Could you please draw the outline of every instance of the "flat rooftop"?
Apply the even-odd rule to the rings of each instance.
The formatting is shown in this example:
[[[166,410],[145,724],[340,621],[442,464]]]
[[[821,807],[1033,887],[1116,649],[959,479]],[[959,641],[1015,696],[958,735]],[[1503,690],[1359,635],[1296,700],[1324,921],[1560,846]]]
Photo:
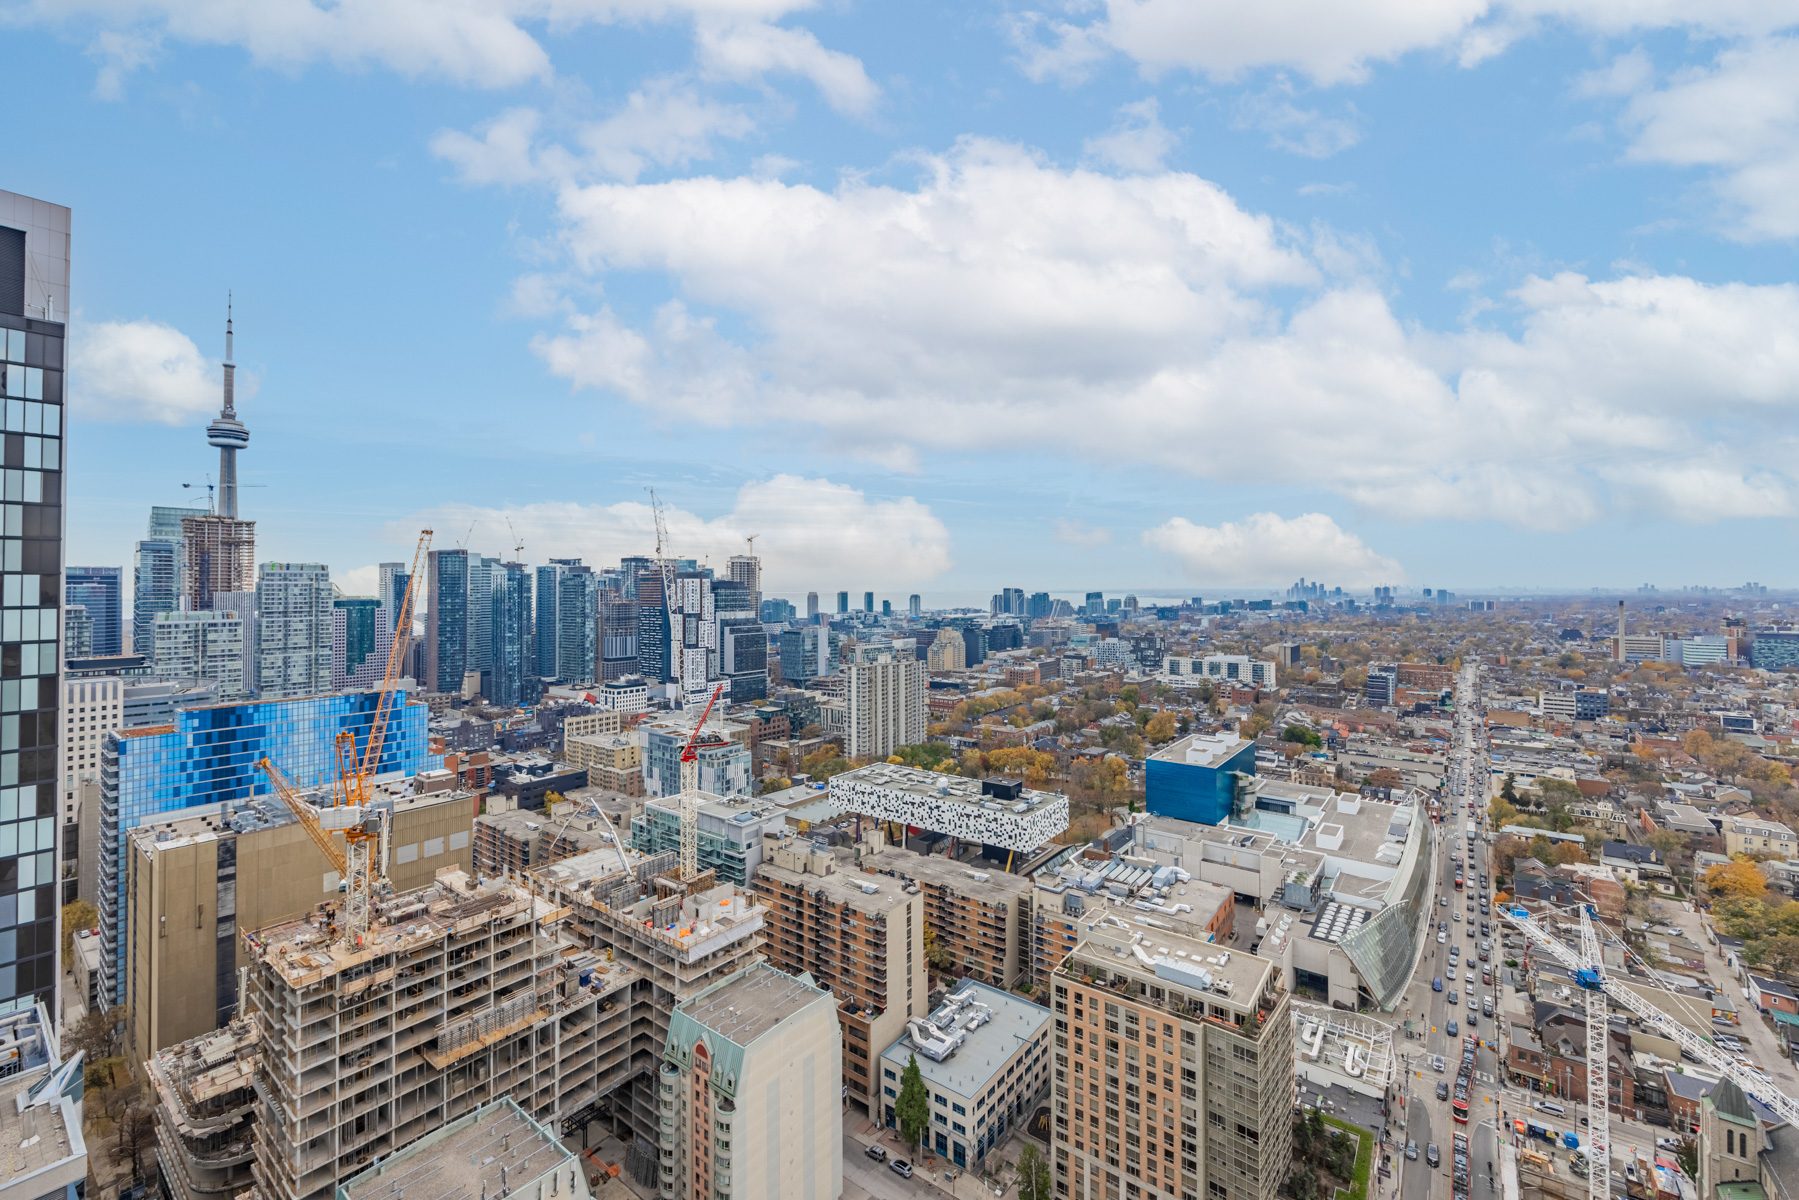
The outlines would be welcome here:
[[[1250,743],[1233,732],[1215,733],[1195,733],[1179,739],[1149,756],[1150,760],[1216,768]]]
[[[1070,973],[1077,973],[1073,964],[1081,960],[1114,972],[1123,971],[1158,980],[1162,986],[1180,987],[1195,998],[1253,1015],[1263,990],[1282,979],[1275,962],[1240,951],[1224,950],[1212,943],[1166,929],[1138,925],[1134,918],[1112,913],[1080,929],[1079,939],[1066,964]],[[1197,973],[1203,972],[1213,983],[1207,988]],[[1167,965],[1159,969],[1153,964],[1159,960]]]
[[[979,808],[983,803],[999,805],[1008,815],[1020,804],[1025,805],[1025,813],[1031,813],[1050,805],[1066,802],[1065,798],[1053,793],[1021,789],[1017,800],[1008,800],[984,794],[981,780],[943,774],[896,764],[880,763],[832,776],[831,785],[833,792],[839,783],[857,783],[908,794],[924,800],[967,804]]]
[[[822,891],[834,902],[846,904],[856,911],[883,915],[910,898],[901,881],[891,876],[867,873],[859,870],[840,871],[827,875],[797,872],[777,866],[765,859],[757,871],[757,876],[814,893]]]
[[[972,1099],[979,1096],[1021,1047],[1042,1036],[1051,1018],[1050,1010],[1029,1000],[975,981],[966,981],[951,994],[983,1004],[993,1013],[990,1021],[968,1032],[965,1042],[940,1062],[920,1053],[916,1055],[923,1080],[941,1090]],[[904,1035],[883,1051],[882,1058],[903,1068],[916,1050],[911,1035]]]
[[[903,848],[890,846],[864,859],[866,865],[878,871],[897,871],[917,882],[950,887],[958,894],[990,903],[1009,903],[1031,893],[1035,886],[1033,879],[1008,872],[997,866],[973,866],[939,855],[922,855]]]
[[[429,1135],[338,1187],[337,1200],[483,1200],[522,1192],[573,1162],[574,1156],[543,1127],[532,1120],[509,1098],[482,1108]],[[570,1191],[569,1200],[582,1200],[588,1194],[579,1171],[571,1168],[567,1179],[558,1181]]]
[[[820,999],[829,997],[830,993],[803,979],[789,975],[763,963],[758,963],[680,1005],[679,1010],[697,1023],[741,1047],[747,1047],[795,1012]]]

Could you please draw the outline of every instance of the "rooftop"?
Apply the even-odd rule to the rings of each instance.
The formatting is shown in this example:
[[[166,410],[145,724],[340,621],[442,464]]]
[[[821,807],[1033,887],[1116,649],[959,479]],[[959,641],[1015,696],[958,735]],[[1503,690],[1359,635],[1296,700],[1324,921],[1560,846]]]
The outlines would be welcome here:
[[[940,1061],[923,1052],[916,1055],[922,1078],[935,1088],[969,1099],[977,1097],[1022,1047],[1043,1035],[1052,1017],[1049,1009],[1018,996],[975,981],[965,981],[931,1017],[931,1023],[944,1028],[950,1024],[946,1015],[955,1000],[972,1001],[989,1009],[992,1019],[966,1031],[966,1036],[959,1046]],[[910,1032],[882,1051],[882,1058],[903,1068],[918,1048]]]
[[[1202,731],[1177,740],[1150,756],[1150,760],[1216,768],[1250,743],[1233,732],[1206,733]]]
[[[702,992],[681,1006],[681,1011],[698,1024],[745,1048],[806,1005],[831,995],[805,978],[788,975],[764,963],[759,963]]]
[[[880,763],[834,776],[830,782],[834,792],[840,784],[860,784],[913,795],[921,799],[956,802],[978,807],[984,805],[997,806],[1009,812],[1033,813],[1048,805],[1066,802],[1065,798],[1056,794],[1020,788],[1016,800],[1004,800],[984,793],[982,780],[945,774],[896,764]]]
[[[922,855],[899,847],[886,847],[878,854],[864,860],[869,868],[882,872],[895,871],[917,882],[950,887],[958,894],[993,904],[1010,903],[1030,893],[1035,885],[1031,879],[996,868],[973,867],[940,855]]]
[[[857,871],[841,872],[825,875],[795,872],[775,865],[765,860],[757,872],[758,877],[803,889],[810,894],[823,891],[833,903],[846,904],[854,910],[870,914],[884,915],[909,897],[902,882],[894,877]]]
[[[566,1186],[569,1200],[586,1200],[587,1190],[574,1163],[574,1156],[550,1132],[527,1116],[514,1101],[505,1098],[449,1124],[340,1185],[336,1200],[479,1200],[527,1191],[540,1181],[567,1168],[566,1177],[558,1180],[557,1194]]]
[[[1228,951],[1202,939],[1155,927],[1139,926],[1137,918],[1108,915],[1083,928],[1077,945],[1062,968],[1077,977],[1083,965],[1158,980],[1160,985],[1174,984],[1211,1005],[1222,1005],[1242,1014],[1254,1015],[1264,991],[1280,985],[1281,976],[1272,961],[1239,951]]]

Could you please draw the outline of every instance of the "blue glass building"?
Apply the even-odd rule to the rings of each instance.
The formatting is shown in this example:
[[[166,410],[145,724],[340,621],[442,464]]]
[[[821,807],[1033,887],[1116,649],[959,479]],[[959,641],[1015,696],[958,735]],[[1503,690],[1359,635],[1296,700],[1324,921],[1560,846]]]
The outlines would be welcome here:
[[[137,542],[134,557],[133,630],[133,649],[136,654],[151,655],[154,649],[154,621],[158,614],[177,611],[179,604],[180,570],[180,542],[175,539],[149,539]]]
[[[1750,660],[1753,667],[1768,670],[1777,670],[1784,666],[1799,665],[1799,633],[1788,631],[1756,630],[1750,650]]]
[[[64,569],[65,605],[83,605],[92,623],[91,653],[96,656],[111,656],[123,653],[122,569],[118,567],[83,567],[71,566]]]
[[[255,767],[266,754],[297,787],[308,788],[328,784],[336,778],[336,736],[345,729],[355,733],[358,758],[363,753],[379,694],[373,691],[194,708],[177,712],[172,724],[109,733],[102,752],[99,890],[102,964],[100,994],[103,1005],[124,1001],[128,938],[127,882],[123,873],[130,830],[180,810],[229,809],[271,791],[267,777]],[[377,774],[440,769],[443,757],[427,753],[427,705],[407,702],[400,692],[389,720]]]
[[[1224,825],[1232,813],[1238,774],[1255,775],[1255,744],[1230,733],[1218,734],[1195,734],[1177,741],[1147,759],[1145,774],[1146,808],[1150,813],[1210,825]]]

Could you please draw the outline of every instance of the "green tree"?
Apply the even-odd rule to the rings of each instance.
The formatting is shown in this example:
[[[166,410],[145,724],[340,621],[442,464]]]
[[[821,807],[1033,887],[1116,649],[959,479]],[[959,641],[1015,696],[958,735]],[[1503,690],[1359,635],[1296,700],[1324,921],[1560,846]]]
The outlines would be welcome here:
[[[1053,1190],[1053,1173],[1050,1165],[1039,1152],[1035,1144],[1027,1141],[1018,1159],[1018,1200],[1052,1200]]]
[[[1323,738],[1314,730],[1304,725],[1294,724],[1289,726],[1282,732],[1281,741],[1296,743],[1314,747],[1321,747]]]
[[[927,1132],[930,1118],[928,1095],[914,1054],[909,1054],[907,1067],[902,1072],[900,1093],[895,1106],[895,1113],[901,1135],[907,1142],[915,1156],[920,1141]]]
[[[1515,806],[1518,800],[1513,773],[1508,773],[1504,778],[1499,796],[1509,804]]]
[[[1532,838],[1530,855],[1546,866],[1554,866],[1554,843],[1543,834],[1539,833]]]
[[[63,956],[65,963],[71,959],[73,952],[73,941],[76,931],[91,929],[98,923],[98,911],[94,904],[85,900],[77,899],[64,906],[61,912],[61,922]]]

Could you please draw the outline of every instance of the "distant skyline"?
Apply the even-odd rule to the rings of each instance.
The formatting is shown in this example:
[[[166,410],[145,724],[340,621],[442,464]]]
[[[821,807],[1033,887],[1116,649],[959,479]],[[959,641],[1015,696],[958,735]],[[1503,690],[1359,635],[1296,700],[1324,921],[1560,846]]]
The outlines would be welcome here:
[[[327,562],[342,581],[406,554],[421,523],[493,555],[612,557],[646,550],[646,486],[673,508],[675,551],[718,561],[754,533],[771,594],[850,589],[977,596],[1048,579],[1150,579],[1166,595],[1281,589],[1301,575],[1333,585],[1584,591],[1596,582],[1799,586],[1786,564],[1799,510],[1798,162],[1799,42],[1792,15],[1754,4],[1543,0],[1392,8],[1369,0],[1244,9],[1141,0],[1043,6],[813,4],[797,0],[575,0],[548,22],[522,0],[458,7],[152,2],[133,6],[20,4],[3,9],[12,83],[35,104],[10,135],[3,187],[74,208],[69,562],[127,566],[151,505],[192,503],[218,463],[202,432],[218,408],[226,292],[236,293],[239,411],[257,435],[238,463],[262,558]]]

